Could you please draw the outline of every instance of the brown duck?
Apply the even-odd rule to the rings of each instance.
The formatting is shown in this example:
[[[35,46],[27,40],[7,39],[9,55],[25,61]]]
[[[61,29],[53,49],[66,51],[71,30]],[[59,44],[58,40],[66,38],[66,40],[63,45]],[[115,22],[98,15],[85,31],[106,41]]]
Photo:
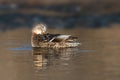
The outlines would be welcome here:
[[[72,47],[76,47],[81,43],[78,42],[78,38],[76,37],[74,37],[70,35],[56,34],[54,34],[46,33],[46,28],[47,30],[46,25],[42,24],[37,24],[34,28],[33,26],[32,32],[31,43],[32,47],[36,47],[47,48],[63,48]]]

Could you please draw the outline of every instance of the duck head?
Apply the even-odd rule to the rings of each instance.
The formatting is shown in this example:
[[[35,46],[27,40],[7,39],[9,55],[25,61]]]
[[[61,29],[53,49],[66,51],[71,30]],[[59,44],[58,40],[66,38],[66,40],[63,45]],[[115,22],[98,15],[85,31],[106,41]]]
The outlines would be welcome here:
[[[47,29],[45,24],[37,24],[37,26],[36,24],[34,28],[33,26],[32,33],[37,34],[41,34],[41,35],[46,33],[46,29]]]

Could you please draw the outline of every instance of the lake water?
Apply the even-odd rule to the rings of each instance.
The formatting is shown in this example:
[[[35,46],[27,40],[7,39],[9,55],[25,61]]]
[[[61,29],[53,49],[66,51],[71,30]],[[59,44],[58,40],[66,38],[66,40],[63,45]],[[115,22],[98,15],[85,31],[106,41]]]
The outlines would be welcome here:
[[[39,49],[41,48],[34,49],[32,48],[30,43],[31,33],[31,29],[27,28],[18,28],[20,29],[9,30],[0,32],[0,79],[3,80],[120,80],[120,39],[119,32],[120,34],[119,28],[112,28],[92,29],[86,29],[58,30],[50,29],[49,32],[56,33],[58,33],[71,34],[79,37],[79,41],[83,44],[76,48],[55,49]]]

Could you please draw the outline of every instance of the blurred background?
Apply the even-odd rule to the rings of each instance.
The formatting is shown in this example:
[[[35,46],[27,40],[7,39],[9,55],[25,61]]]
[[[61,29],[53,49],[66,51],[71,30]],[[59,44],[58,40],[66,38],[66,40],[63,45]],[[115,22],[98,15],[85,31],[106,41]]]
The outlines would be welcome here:
[[[120,80],[120,35],[119,37],[120,31],[120,0],[0,0],[0,79],[3,80]],[[79,41],[82,45],[81,45],[76,48],[54,49],[46,49],[42,48],[34,49],[31,46],[31,30],[34,24],[42,22],[46,24],[48,28],[49,33],[67,34],[72,35],[78,37]]]
[[[119,6],[120,1],[118,0],[0,0],[0,29],[4,30],[9,29],[11,29],[19,27],[30,27],[34,25],[32,24],[43,22],[52,28],[67,28],[82,27],[93,28],[110,27],[110,26],[115,24],[115,25],[120,23],[120,4]]]

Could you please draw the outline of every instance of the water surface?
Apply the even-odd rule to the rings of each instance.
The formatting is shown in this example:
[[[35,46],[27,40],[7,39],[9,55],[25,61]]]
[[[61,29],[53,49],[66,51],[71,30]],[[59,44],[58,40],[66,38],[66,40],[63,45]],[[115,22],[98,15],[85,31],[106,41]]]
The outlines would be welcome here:
[[[83,44],[76,48],[55,49],[43,49],[37,48],[33,49],[30,44],[31,30],[26,28],[21,29],[9,30],[4,32],[0,32],[0,78],[3,80],[119,80],[120,78],[120,62],[119,64],[120,58],[119,59],[120,53],[119,55],[120,51],[119,52],[120,46],[120,42],[119,40],[120,38],[118,34],[120,33],[118,28],[95,29],[87,29],[57,30],[49,30],[49,32],[56,33],[60,33],[71,34],[79,37],[79,41]]]

